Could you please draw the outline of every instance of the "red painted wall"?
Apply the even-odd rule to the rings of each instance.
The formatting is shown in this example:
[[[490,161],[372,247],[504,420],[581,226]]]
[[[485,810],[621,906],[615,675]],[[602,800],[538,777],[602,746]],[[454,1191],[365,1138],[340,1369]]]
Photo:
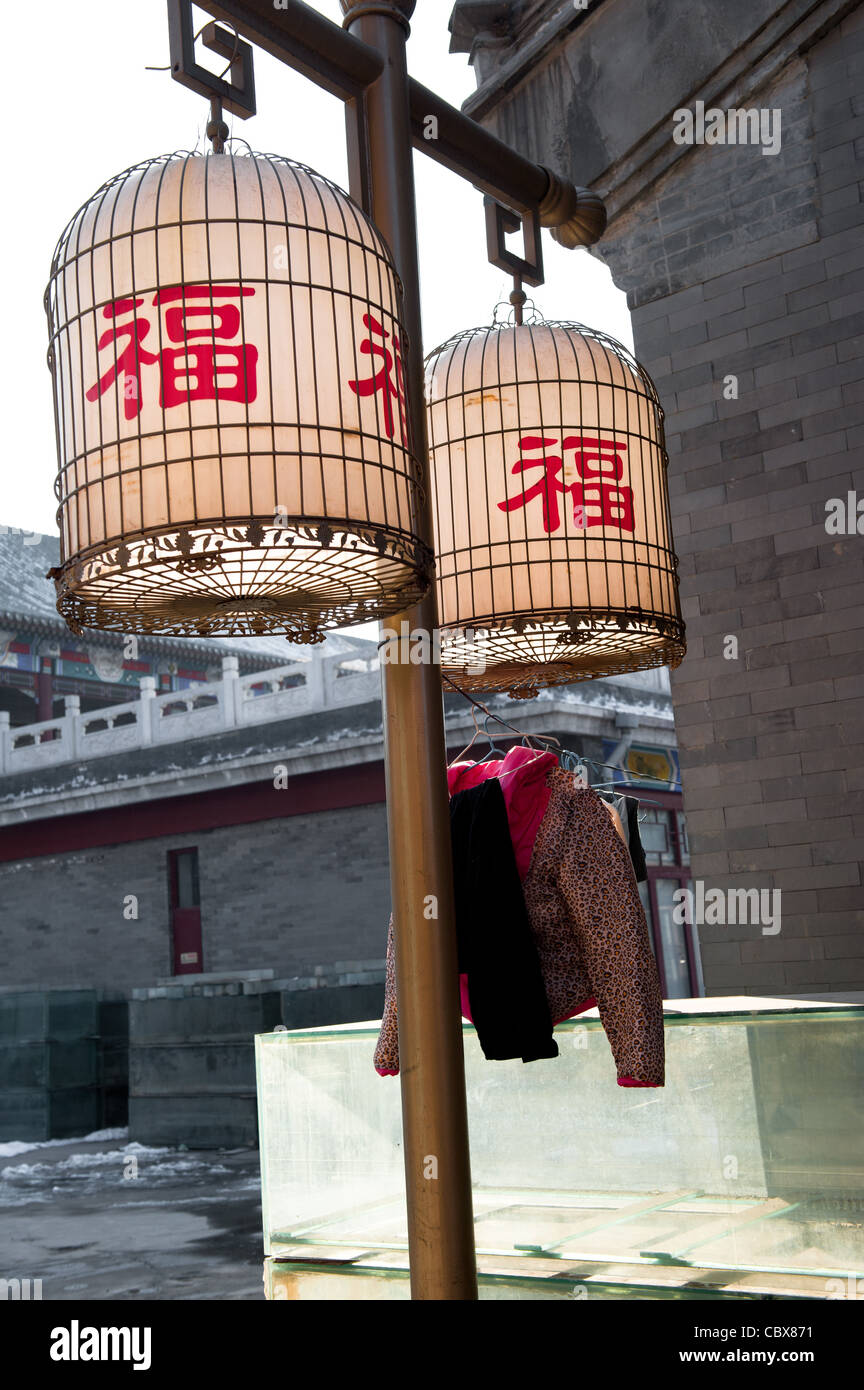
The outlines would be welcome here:
[[[384,801],[384,763],[379,762],[290,777],[287,788],[276,789],[269,780],[195,794],[134,803],[100,811],[40,819],[0,830],[0,861],[12,861],[175,834],[203,830]]]

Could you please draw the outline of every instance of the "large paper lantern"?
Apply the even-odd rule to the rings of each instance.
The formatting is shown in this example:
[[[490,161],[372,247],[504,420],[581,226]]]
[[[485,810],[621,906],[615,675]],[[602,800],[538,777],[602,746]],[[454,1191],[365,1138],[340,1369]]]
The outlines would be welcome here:
[[[418,472],[406,421],[399,283],[386,245],[361,209],[340,189],[308,168],[278,156],[175,154],[146,162],[109,181],[75,216],[58,243],[46,296],[57,427],[61,564],[55,574],[59,609],[70,626],[180,634],[283,633],[297,640],[319,640],[322,630],[399,612],[429,586],[430,556],[416,532]]]
[[[668,502],[662,412],[653,383],[629,352],[610,337],[573,323],[526,323],[471,330],[450,339],[427,357],[426,391],[444,673],[465,690],[506,690],[515,697],[530,697],[540,687],[681,662],[685,649]]]

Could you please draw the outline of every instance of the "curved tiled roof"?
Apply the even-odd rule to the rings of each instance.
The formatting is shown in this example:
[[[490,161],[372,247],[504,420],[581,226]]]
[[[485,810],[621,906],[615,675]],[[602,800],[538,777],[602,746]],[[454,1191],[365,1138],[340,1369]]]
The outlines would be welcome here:
[[[46,577],[48,569],[60,564],[59,538],[0,525],[0,627],[31,627],[60,635],[69,631],[56,609],[54,583]],[[350,653],[372,655],[377,647],[373,641],[338,633],[327,635],[326,641],[314,647],[297,645],[279,636],[222,638],[170,637],[147,634],[140,639],[141,648],[149,650],[198,652],[213,656],[236,654],[244,666],[283,664],[308,658],[312,653],[328,656]],[[101,645],[122,641],[120,634],[97,632]]]

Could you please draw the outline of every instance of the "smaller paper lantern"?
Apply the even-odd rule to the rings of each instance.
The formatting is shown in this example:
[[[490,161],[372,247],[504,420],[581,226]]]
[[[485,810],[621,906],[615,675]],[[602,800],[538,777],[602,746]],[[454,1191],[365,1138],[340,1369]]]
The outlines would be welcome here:
[[[110,180],[78,211],[59,241],[46,294],[57,429],[61,563],[55,574],[59,610],[70,626],[174,634],[283,633],[299,641],[321,640],[322,630],[398,613],[427,589],[432,559],[416,528],[419,471],[409,435],[402,370],[401,288],[388,250],[369,218],[341,189],[303,165],[272,155],[176,154],[150,160]]]
[[[579,324],[540,322],[469,330],[450,339],[427,357],[426,390],[443,672],[465,690],[506,690],[514,697],[530,698],[540,687],[681,662],[685,649],[667,491],[667,464],[659,399],[649,376],[621,343]]]

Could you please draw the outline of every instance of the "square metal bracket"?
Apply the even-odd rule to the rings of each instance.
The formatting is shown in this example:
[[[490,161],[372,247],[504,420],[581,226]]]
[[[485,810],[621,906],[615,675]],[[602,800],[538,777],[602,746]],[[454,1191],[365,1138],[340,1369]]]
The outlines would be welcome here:
[[[253,57],[253,47],[228,30],[212,21],[203,28],[200,36],[205,47],[231,62],[231,80],[227,81],[199,65],[195,60],[192,0],[168,0],[168,19],[171,75],[178,82],[205,97],[217,96],[225,109],[242,119],[256,115]]]
[[[544,283],[539,211],[535,209],[518,213],[486,195],[484,199],[487,236],[487,252],[489,263],[518,277],[531,286],[538,286]],[[505,242],[505,235],[516,231],[521,227],[523,231],[525,257],[521,258],[507,249]]]

